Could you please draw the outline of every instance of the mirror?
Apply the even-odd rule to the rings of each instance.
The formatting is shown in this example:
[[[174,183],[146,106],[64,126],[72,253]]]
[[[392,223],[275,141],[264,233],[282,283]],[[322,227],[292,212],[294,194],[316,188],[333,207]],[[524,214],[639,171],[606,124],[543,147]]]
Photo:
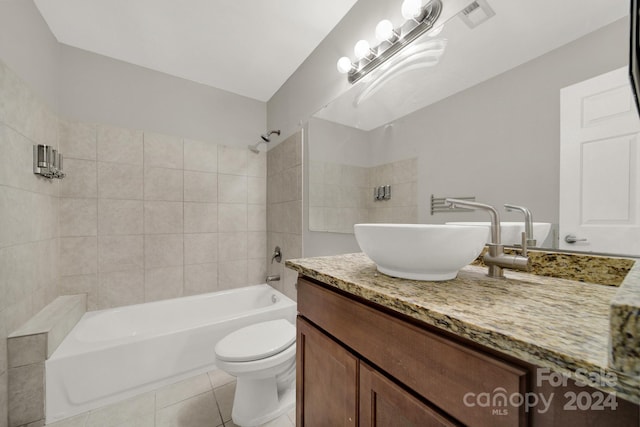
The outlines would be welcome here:
[[[579,243],[568,248],[560,244],[557,229],[560,216],[560,89],[627,65],[628,47],[628,2],[624,0],[581,0],[522,2],[507,0],[487,0],[495,15],[471,29],[459,18],[453,18],[435,38],[445,41],[445,51],[435,66],[403,72],[382,86],[371,88],[373,80],[365,78],[311,117],[308,123],[308,228],[312,232],[352,233],[352,224],[360,222],[401,222],[442,223],[454,221],[489,221],[485,212],[471,211],[430,213],[430,197],[471,197],[499,208],[502,221],[522,221],[522,213],[502,210],[505,202],[530,208],[534,221],[553,223],[552,233],[538,247],[557,248],[603,252],[594,247],[582,248]],[[378,187],[390,186],[390,198],[378,198]]]

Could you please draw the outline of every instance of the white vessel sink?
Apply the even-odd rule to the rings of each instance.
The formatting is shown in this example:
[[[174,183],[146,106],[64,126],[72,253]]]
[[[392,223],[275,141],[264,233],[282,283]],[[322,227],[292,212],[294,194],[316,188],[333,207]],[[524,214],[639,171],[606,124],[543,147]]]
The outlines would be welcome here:
[[[455,278],[459,269],[473,261],[481,253],[489,236],[489,228],[482,226],[470,226],[419,224],[356,224],[354,228],[356,240],[364,253],[376,263],[378,271],[390,276],[416,280],[442,281]]]
[[[521,233],[525,230],[524,222],[501,222],[501,243],[506,246],[519,245],[522,243]],[[541,246],[547,238],[551,228],[551,223],[541,222],[533,222],[533,238],[537,241],[536,245]],[[454,225],[475,226],[484,226],[490,229],[490,222],[447,222],[446,224]],[[487,243],[491,243],[489,235]]]

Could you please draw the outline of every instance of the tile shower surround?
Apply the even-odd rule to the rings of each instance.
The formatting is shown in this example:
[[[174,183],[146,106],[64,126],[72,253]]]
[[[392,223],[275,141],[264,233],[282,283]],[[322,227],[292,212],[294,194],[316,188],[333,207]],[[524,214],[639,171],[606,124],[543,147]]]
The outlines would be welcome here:
[[[288,138],[267,152],[267,237],[268,241],[267,250],[268,271],[270,275],[279,274],[282,280],[270,283],[275,287],[293,300],[297,300],[295,286],[297,279],[297,273],[284,267],[285,260],[294,259],[302,256],[302,130]],[[279,245],[283,255],[281,263],[270,262],[274,247]]]
[[[103,125],[62,120],[12,71],[0,61],[0,141],[4,150],[0,162],[0,371],[0,427],[8,426],[8,383],[10,375],[7,360],[6,337],[59,295],[87,293],[89,310],[205,292],[263,282],[267,269],[266,255],[267,227],[267,154],[252,155],[246,150],[216,144]],[[298,183],[293,191],[290,179],[301,180],[301,135],[297,134],[287,143],[275,148],[270,161],[279,178],[287,179],[286,189],[272,189],[272,206],[282,210],[293,206],[293,223],[275,222],[270,230],[271,240],[281,245],[287,258],[301,257],[301,190]],[[58,147],[65,155],[66,179],[50,181],[32,174],[32,147],[35,143]],[[274,266],[284,279],[272,284],[295,297],[295,273],[284,272],[281,264]]]
[[[33,174],[32,146],[37,143],[58,146],[58,120],[52,109],[38,96],[11,70],[0,61],[0,145],[3,153],[0,157],[0,427],[8,426],[8,382],[16,383],[28,381],[20,368],[8,369],[6,337],[56,297],[58,290],[58,204],[59,180],[51,181]]]
[[[214,291],[264,282],[266,271],[266,153],[255,155],[247,150],[149,132],[102,125],[68,121],[60,124],[61,150],[66,154],[65,165],[67,176],[60,186],[60,294],[87,293],[89,311]]]
[[[330,162],[310,161],[309,170],[309,225],[311,230],[345,233],[353,233],[353,224],[366,222],[383,223],[418,223],[417,206],[417,158],[412,158],[369,167],[355,166]],[[391,199],[378,201],[373,198],[373,189],[382,185],[391,185]]]
[[[372,197],[372,189],[370,192],[369,168],[364,167],[330,162],[309,161],[309,228],[314,231],[326,231],[346,233],[353,233],[353,224],[369,222],[369,202]]]

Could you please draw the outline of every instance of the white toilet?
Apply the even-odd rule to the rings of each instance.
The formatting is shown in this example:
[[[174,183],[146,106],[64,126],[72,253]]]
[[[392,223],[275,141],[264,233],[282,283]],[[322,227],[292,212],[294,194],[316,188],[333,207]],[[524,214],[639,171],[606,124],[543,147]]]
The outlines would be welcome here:
[[[295,405],[296,333],[295,326],[283,318],[247,326],[231,333],[218,342],[215,348],[216,367],[236,377],[237,381],[232,413],[233,423],[243,427],[256,426],[267,422],[293,409]]]

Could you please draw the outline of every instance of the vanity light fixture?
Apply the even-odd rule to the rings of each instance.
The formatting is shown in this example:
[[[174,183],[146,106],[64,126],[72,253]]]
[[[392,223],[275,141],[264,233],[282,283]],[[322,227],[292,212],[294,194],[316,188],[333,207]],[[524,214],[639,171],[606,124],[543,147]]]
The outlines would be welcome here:
[[[375,54],[370,48],[369,43],[365,40],[359,40],[355,45],[354,49],[354,53],[357,59],[361,60],[367,58],[374,56]]]
[[[401,7],[401,13],[403,17],[407,20],[415,20],[416,22],[420,22],[415,18],[418,18],[422,11],[422,7],[421,0],[404,0]]]
[[[348,74],[348,81],[353,84],[384,63],[423,34],[431,30],[434,36],[442,30],[441,26],[433,28],[442,10],[443,6],[441,0],[431,0],[423,7],[421,0],[404,0],[401,9],[402,15],[407,21],[395,30],[389,20],[381,20],[376,27],[376,38],[380,43],[372,49],[366,40],[361,40],[356,43],[354,50],[357,61],[353,63],[348,57],[342,57],[338,60],[337,67],[339,72]]]
[[[390,43],[394,42],[399,38],[399,34],[395,30],[391,21],[384,19],[377,24],[375,32],[376,39],[381,43],[386,41]]]

